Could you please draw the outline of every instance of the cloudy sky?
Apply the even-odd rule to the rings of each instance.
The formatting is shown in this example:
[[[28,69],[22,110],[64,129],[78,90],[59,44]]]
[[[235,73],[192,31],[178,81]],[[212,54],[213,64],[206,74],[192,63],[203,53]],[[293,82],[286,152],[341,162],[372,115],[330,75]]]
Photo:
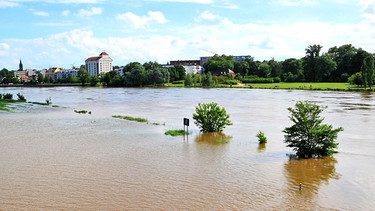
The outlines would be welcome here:
[[[308,45],[319,44],[323,46],[323,51],[327,51],[329,47],[352,44],[357,48],[361,47],[368,52],[375,53],[375,0],[178,0],[0,0],[0,69],[5,68],[12,70],[17,69],[20,57],[24,64],[24,68],[34,68],[39,69],[53,67],[69,68],[82,65],[87,57],[99,55],[104,49],[113,60],[113,64],[121,66],[134,61],[143,62],[154,61],[164,64],[171,60],[197,59],[201,56],[209,56],[214,54],[239,55],[252,55],[257,60],[300,58],[304,56],[304,50]]]

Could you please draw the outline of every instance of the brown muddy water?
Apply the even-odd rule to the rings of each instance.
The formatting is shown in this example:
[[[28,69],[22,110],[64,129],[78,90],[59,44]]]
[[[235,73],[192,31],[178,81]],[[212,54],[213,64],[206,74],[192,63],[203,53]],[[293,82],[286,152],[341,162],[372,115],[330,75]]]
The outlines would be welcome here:
[[[28,104],[20,105],[14,112],[0,112],[0,210],[375,210],[375,204],[375,95],[371,93],[268,90],[238,89],[132,88],[93,88],[60,87],[56,88],[1,88],[0,93],[21,93],[30,101],[44,102],[50,96],[55,107]],[[284,146],[282,129],[292,124],[288,117],[287,107],[293,107],[297,100],[308,100],[328,107],[322,114],[326,123],[337,127],[342,126],[345,130],[338,135],[339,153],[324,159],[290,160],[288,154],[293,154],[293,150]],[[226,127],[223,134],[200,134],[191,117],[198,103],[216,102],[230,113],[233,126]],[[189,137],[174,137],[163,135],[166,130],[183,128],[183,120],[190,117]],[[150,124],[140,123],[112,118],[113,114],[147,118]],[[269,139],[266,145],[259,145],[256,136],[261,129]],[[78,114],[73,110],[88,110],[92,114]],[[230,137],[228,143],[219,143],[224,137]],[[302,191],[298,189],[302,182]]]

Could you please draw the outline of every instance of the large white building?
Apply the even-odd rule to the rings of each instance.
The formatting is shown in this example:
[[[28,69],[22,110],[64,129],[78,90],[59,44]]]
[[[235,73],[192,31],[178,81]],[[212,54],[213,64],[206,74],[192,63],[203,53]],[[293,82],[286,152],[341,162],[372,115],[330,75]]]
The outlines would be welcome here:
[[[86,69],[89,73],[91,75],[98,76],[102,73],[106,73],[112,71],[112,60],[107,53],[103,51],[99,56],[90,57],[85,60]]]

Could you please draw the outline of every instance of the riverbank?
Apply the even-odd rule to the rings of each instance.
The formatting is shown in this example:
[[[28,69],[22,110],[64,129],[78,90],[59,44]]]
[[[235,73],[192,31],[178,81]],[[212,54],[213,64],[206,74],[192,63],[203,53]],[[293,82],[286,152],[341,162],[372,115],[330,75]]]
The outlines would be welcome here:
[[[375,88],[366,88],[366,89],[362,87],[357,85],[353,85],[349,83],[324,82],[323,82],[282,82],[278,83],[247,83],[243,84],[241,83],[236,85],[220,84],[211,88],[241,88],[264,89],[271,89],[294,90],[308,90],[329,91],[368,91],[372,92],[375,91]],[[48,87],[72,87],[83,86],[79,83],[67,84],[55,84],[50,84],[8,84],[6,85],[1,83],[0,88],[5,87],[35,87],[39,88]],[[166,87],[185,87],[183,83],[174,84],[172,83],[168,83],[163,86]],[[205,88],[200,86],[192,86],[198,88]],[[84,87],[92,87],[87,85]],[[154,88],[155,86],[149,86]],[[123,87],[126,88],[131,88],[129,87]],[[157,88],[161,86],[156,86]]]
[[[279,83],[255,84],[247,84],[247,86],[251,88],[266,89],[278,89],[305,90],[309,90],[330,91],[375,91],[375,89],[374,88],[370,89],[365,89],[365,88],[347,83],[335,83],[319,82],[315,83],[301,82],[281,82]]]

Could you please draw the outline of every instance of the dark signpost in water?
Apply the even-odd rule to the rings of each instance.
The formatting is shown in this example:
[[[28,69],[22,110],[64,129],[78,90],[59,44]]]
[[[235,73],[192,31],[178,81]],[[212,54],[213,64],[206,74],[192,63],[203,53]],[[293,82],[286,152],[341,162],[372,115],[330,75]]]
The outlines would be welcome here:
[[[184,132],[185,130],[185,125],[186,127],[186,134],[188,135],[189,119],[187,118],[183,118]]]

